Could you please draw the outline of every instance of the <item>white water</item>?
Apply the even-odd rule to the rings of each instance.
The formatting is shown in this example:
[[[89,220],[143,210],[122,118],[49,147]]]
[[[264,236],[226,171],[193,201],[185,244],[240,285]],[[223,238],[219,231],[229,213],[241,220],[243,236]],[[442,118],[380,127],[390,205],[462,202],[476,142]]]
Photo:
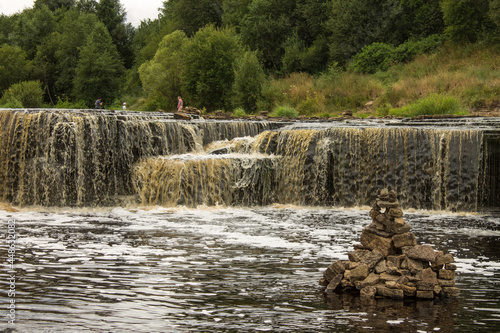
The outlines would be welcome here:
[[[500,248],[500,217],[419,212],[404,214],[420,242],[432,244],[435,249],[452,253],[457,261],[457,285],[462,291],[458,299],[451,302],[401,302],[382,300],[367,305],[348,295],[325,298],[316,284],[324,269],[334,260],[345,259],[353,244],[358,241],[362,228],[371,223],[367,210],[336,210],[316,208],[272,207],[250,209],[217,207],[196,209],[175,208],[74,210],[58,208],[29,209],[14,213],[0,211],[1,232],[5,235],[8,220],[16,220],[16,326],[9,326],[5,319],[0,323],[0,328],[13,328],[18,332],[190,332],[194,330],[216,332],[245,332],[262,331],[285,332],[366,332],[396,330],[408,332],[452,331],[473,332],[479,327],[487,331],[500,331]],[[0,254],[3,263],[7,255],[7,243],[1,241]],[[7,287],[7,268],[5,264],[0,274],[1,283]],[[8,304],[9,299],[3,287],[2,304]],[[3,306],[0,317],[6,318],[7,309]]]

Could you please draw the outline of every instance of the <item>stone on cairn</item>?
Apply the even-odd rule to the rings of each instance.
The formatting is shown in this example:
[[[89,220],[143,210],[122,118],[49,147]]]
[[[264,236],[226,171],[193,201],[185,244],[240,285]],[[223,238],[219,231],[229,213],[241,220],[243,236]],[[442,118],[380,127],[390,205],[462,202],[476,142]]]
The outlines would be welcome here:
[[[430,299],[437,298],[456,297],[460,291],[455,286],[455,273],[456,267],[453,256],[433,249],[431,245],[419,245],[414,234],[410,231],[411,227],[403,220],[403,212],[398,202],[396,192],[384,189],[380,193],[370,212],[372,223],[363,229],[360,240],[361,244],[354,244],[354,251],[348,253],[348,261],[335,261],[327,268],[319,282],[329,294],[334,291],[359,290],[361,296],[371,298],[378,296],[398,299],[409,298]]]

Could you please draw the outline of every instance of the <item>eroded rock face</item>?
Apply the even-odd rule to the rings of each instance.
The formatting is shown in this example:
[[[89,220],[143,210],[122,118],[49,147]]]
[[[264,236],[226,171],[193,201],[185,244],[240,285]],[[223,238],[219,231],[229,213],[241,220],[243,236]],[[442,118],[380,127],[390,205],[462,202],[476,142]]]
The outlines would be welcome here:
[[[372,298],[377,296],[398,299],[410,298],[431,299],[435,298],[456,297],[460,291],[455,286],[455,273],[456,267],[453,256],[433,249],[431,245],[419,245],[415,236],[411,231],[411,227],[406,223],[395,192],[384,189],[380,193],[370,212],[372,223],[363,229],[360,240],[361,244],[354,244],[355,250],[348,254],[349,261],[335,261],[326,270],[320,280],[320,285],[325,286],[327,293],[348,290],[359,290],[362,297],[367,298]]]

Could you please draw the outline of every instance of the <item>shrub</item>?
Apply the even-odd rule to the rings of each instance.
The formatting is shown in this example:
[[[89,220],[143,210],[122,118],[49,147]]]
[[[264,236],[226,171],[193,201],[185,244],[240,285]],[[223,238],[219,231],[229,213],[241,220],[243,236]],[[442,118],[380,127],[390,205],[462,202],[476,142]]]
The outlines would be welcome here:
[[[389,114],[399,116],[412,117],[420,115],[431,115],[454,114],[466,114],[465,110],[460,100],[455,97],[435,94],[434,94],[402,107],[389,110]]]
[[[385,71],[389,68],[393,60],[393,54],[395,49],[390,45],[382,43],[373,43],[373,44],[363,47],[362,51],[354,56],[350,65],[350,69],[357,73],[361,73],[372,74],[380,70]]]
[[[242,108],[237,108],[232,112],[232,116],[237,117],[241,117],[246,115],[246,113],[244,109]]]
[[[278,106],[273,112],[273,116],[276,117],[294,118],[298,117],[299,113],[295,108],[287,106]]]
[[[257,110],[257,104],[262,95],[262,87],[266,79],[261,65],[258,60],[257,55],[253,52],[246,52],[237,62],[233,87],[234,104],[248,110],[253,111]]]
[[[22,107],[29,108],[38,108],[42,106],[43,100],[43,92],[40,81],[24,81],[17,84],[10,86],[4,93],[2,99],[2,103],[6,104],[13,103],[15,105],[19,105],[15,100],[21,103]]]

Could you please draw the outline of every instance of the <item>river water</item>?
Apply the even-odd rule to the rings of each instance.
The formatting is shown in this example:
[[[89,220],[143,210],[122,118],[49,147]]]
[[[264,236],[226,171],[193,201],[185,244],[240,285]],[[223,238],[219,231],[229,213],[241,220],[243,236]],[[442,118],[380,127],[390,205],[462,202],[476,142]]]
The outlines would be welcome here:
[[[453,254],[458,266],[456,281],[461,293],[458,299],[445,301],[411,301],[375,300],[362,303],[359,298],[348,295],[324,296],[317,283],[325,268],[334,260],[347,258],[347,254],[359,240],[362,228],[371,223],[367,209],[337,209],[274,206],[255,208],[154,208],[144,209],[104,208],[96,209],[30,208],[15,212],[0,211],[1,230],[0,255],[3,265],[0,275],[2,306],[0,328],[7,332],[250,332],[258,331],[285,332],[500,332],[500,215],[454,214],[421,211],[405,212],[405,218],[420,242]],[[8,220],[15,221],[16,242],[15,263],[15,325],[9,325],[7,319],[8,290],[7,243],[5,238]]]

